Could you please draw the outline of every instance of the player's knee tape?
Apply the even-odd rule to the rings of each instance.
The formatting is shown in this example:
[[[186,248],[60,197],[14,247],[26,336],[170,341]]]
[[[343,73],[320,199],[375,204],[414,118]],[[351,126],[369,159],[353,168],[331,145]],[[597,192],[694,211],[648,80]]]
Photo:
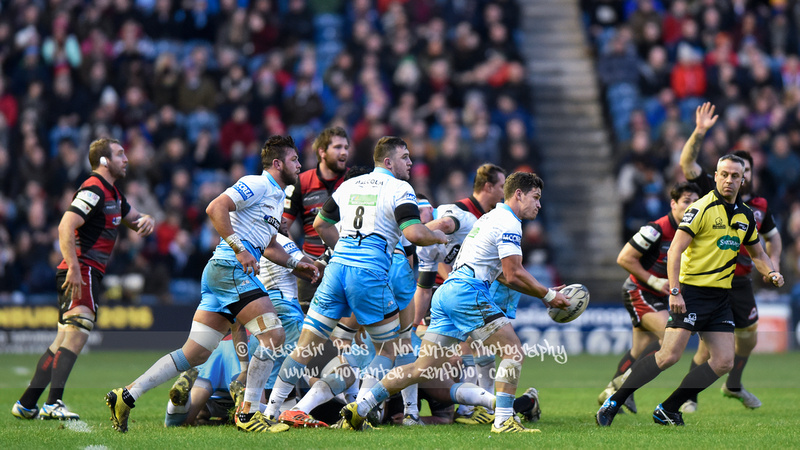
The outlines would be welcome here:
[[[412,333],[413,324],[409,324],[408,326],[401,330],[400,329],[399,335],[400,339],[411,339]]]
[[[188,361],[182,349],[178,349],[170,353],[170,355],[176,367],[179,372],[183,372],[190,369],[192,366]]]
[[[202,323],[193,320],[189,336],[190,339],[202,347],[212,352],[218,345],[221,340],[224,336],[222,333]]]
[[[482,355],[474,358],[475,365],[481,367],[489,365],[494,365],[496,360],[494,355]]]
[[[511,359],[503,359],[500,363],[495,377],[496,381],[513,385],[517,385],[521,371],[522,363]]]
[[[307,329],[316,335],[326,340],[328,340],[337,324],[338,320],[326,317],[312,310],[309,310],[304,320],[303,329]]]
[[[260,360],[264,361],[269,360],[274,361],[276,358],[276,354],[275,350],[260,345],[254,350],[253,356]]]
[[[399,334],[399,318],[382,325],[373,325],[365,327],[370,336],[373,341],[378,343],[387,342],[397,338]]]
[[[278,316],[274,313],[265,313],[251,320],[245,324],[246,329],[253,335],[256,336],[278,328],[282,328],[282,325]]]
[[[348,361],[342,362],[338,356],[332,359],[325,365],[320,373],[320,377],[324,377],[329,374],[333,373],[341,367],[345,367],[349,365]]]
[[[481,342],[488,338],[496,332],[505,325],[510,323],[509,319],[504,316],[498,318],[487,324],[471,332],[470,335],[475,341]]]
[[[355,336],[357,330],[351,328],[338,323],[330,336],[330,339],[333,340],[339,339],[345,342],[351,342]]]
[[[330,388],[334,396],[335,396],[345,391],[347,387],[347,385],[345,381],[341,375],[337,373],[330,373],[322,378],[321,381],[326,383]]]
[[[63,318],[63,325],[68,326],[73,326],[77,328],[80,332],[87,334],[93,329],[94,325],[94,320],[91,316],[83,314],[75,314]]]

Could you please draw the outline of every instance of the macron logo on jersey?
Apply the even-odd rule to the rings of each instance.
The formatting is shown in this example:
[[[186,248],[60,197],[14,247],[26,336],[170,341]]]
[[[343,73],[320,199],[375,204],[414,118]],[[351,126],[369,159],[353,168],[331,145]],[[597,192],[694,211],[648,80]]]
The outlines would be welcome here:
[[[243,201],[253,197],[254,193],[246,184],[239,180],[233,187],[242,197]]]
[[[501,237],[501,241],[511,243],[517,246],[521,246],[521,235],[512,233],[503,233]]]

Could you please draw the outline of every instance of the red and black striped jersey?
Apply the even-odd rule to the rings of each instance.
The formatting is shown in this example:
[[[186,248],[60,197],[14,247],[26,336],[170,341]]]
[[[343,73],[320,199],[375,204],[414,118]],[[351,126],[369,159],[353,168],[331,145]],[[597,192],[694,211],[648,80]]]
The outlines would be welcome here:
[[[670,213],[660,218],[643,226],[628,242],[634,248],[641,253],[640,264],[651,274],[660,278],[667,278],[667,254],[672,241],[675,235],[678,225]],[[646,283],[639,280],[632,273],[628,278],[642,290],[661,296],[662,294],[654,290]]]
[[[80,264],[90,266],[104,273],[109,258],[114,246],[118,233],[118,227],[131,208],[125,197],[117,188],[95,173],[86,180],[75,194],[68,210],[79,215],[86,221],[75,231],[77,256]],[[68,269],[66,261],[62,260],[58,267],[60,269]]]
[[[301,217],[304,236],[302,249],[307,255],[317,258],[325,251],[325,246],[318,234],[312,227],[317,214],[336,188],[342,184],[345,173],[333,180],[327,180],[323,179],[318,165],[315,169],[310,169],[301,173],[298,178],[298,182],[286,188],[286,197],[283,216],[294,221]]]
[[[752,209],[756,223],[758,233],[762,235],[770,235],[773,233],[778,232],[776,223],[771,210],[766,199],[762,197],[753,196],[744,203]],[[746,276],[750,274],[754,267],[752,259],[744,246],[741,246],[737,259],[737,265],[733,276]],[[688,181],[696,183],[701,189],[702,193],[701,197],[716,188],[713,176],[703,169],[699,177]]]

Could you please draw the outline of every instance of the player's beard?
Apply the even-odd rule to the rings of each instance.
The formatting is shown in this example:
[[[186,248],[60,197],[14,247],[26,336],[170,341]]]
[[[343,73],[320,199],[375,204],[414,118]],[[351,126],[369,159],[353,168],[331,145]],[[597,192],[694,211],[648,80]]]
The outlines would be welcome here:
[[[323,163],[332,171],[337,174],[340,175],[344,174],[347,168],[346,165],[346,161],[341,167],[339,166],[340,162],[338,157],[329,158],[327,152]]]
[[[116,167],[112,165],[109,165],[109,172],[112,177],[116,180],[124,179],[126,176],[126,171],[124,166],[122,167]]]
[[[298,176],[296,172],[286,170],[289,168],[285,167],[280,174],[281,180],[284,185],[288,186],[293,185],[297,182]]]

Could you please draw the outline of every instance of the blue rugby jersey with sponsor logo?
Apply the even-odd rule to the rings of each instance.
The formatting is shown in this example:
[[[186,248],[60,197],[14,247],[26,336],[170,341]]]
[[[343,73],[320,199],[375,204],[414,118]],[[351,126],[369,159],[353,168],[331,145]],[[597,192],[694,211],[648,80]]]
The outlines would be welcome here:
[[[233,230],[241,239],[245,247],[256,259],[260,258],[262,253],[279,229],[283,212],[285,195],[283,190],[269,173],[265,171],[260,175],[250,175],[242,177],[232,186],[225,190],[224,194],[231,198],[236,206],[236,210],[230,212],[230,218]],[[222,238],[211,259],[236,260],[236,255],[228,244]]]
[[[402,234],[402,229],[414,223],[420,223],[416,195],[410,184],[394,177],[390,171],[379,167],[370,173],[345,181],[331,196],[337,210],[332,212],[321,211],[322,218],[332,223],[337,223],[340,236],[330,261],[349,266],[388,271],[391,264],[392,254]],[[398,217],[398,207],[412,204],[416,213],[409,216]]]
[[[456,258],[450,277],[462,277],[474,272],[471,277],[490,283],[497,279],[502,270],[501,259],[514,255],[521,255],[522,223],[510,207],[499,202],[495,208],[478,219],[464,240]],[[467,267],[472,270],[459,270]]]

